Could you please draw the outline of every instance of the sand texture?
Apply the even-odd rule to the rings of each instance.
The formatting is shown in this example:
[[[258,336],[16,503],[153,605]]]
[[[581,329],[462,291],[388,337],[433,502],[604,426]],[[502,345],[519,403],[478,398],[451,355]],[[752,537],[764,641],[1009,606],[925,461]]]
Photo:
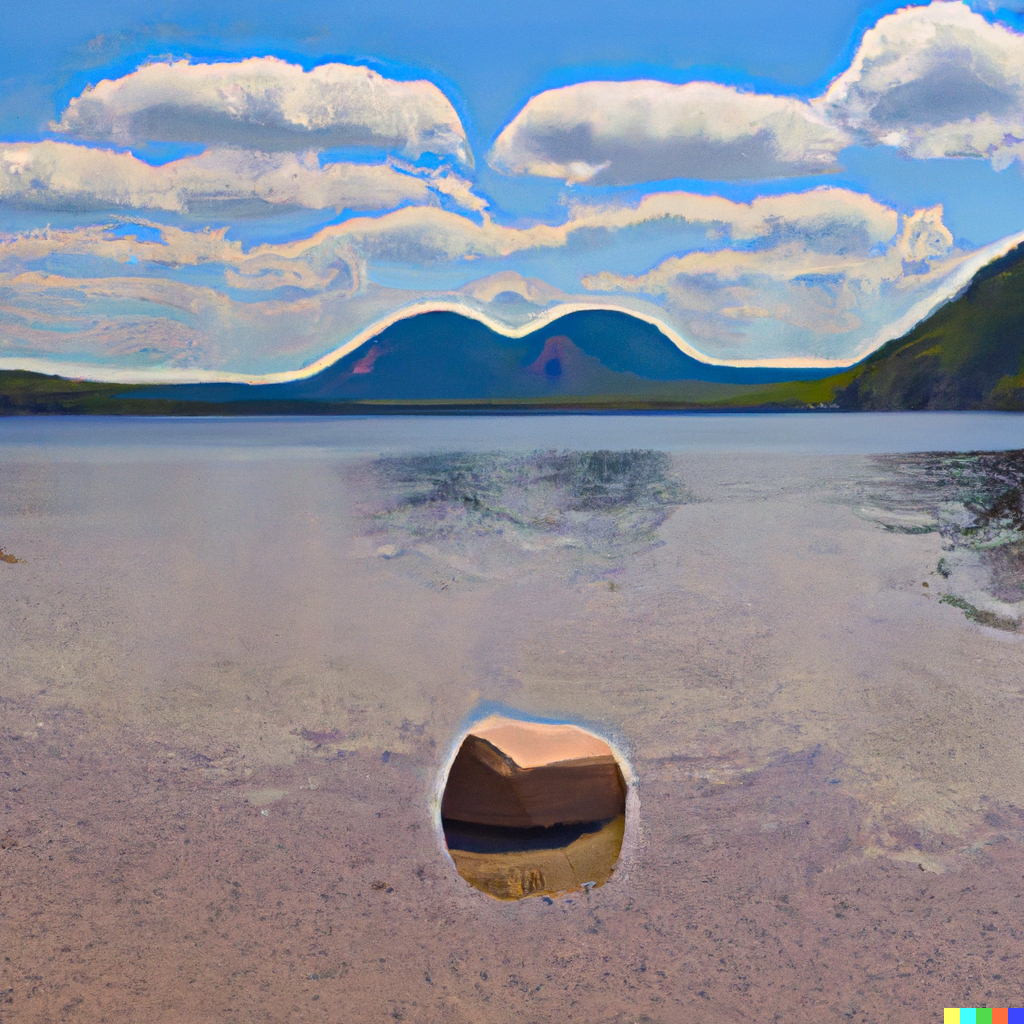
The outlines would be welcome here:
[[[109,456],[0,462],[0,1022],[408,1022],[412,1024],[775,1022],[939,1021],[942,1006],[1021,1005],[1024,964],[1024,668],[1019,460],[742,454],[450,455],[368,458],[190,457],[186,449],[150,461]],[[621,858],[608,883],[562,898],[494,899],[462,880],[445,850],[437,821],[439,777],[472,720],[505,711],[580,723],[613,743],[633,769]]]

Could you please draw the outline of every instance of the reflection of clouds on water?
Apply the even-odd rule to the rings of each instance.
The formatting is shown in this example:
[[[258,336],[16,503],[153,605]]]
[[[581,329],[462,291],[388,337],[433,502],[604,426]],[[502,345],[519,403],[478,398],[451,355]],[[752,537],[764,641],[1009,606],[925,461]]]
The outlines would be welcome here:
[[[1024,451],[979,453],[933,453],[879,456],[874,461],[883,474],[868,504],[859,506],[857,514],[893,533],[938,533],[941,542],[933,580],[925,581],[929,590],[937,586],[941,601],[963,611],[971,621],[1010,631],[1018,631],[1024,618]]]
[[[570,548],[584,557],[614,558],[634,554],[659,543],[656,532],[678,505],[694,500],[672,474],[669,457],[662,452],[638,451],[546,452],[523,455],[452,453],[379,459],[371,467],[383,491],[382,507],[369,510],[374,532],[391,540],[377,550],[417,552],[467,572],[484,571],[479,563],[487,548],[492,555],[495,540],[503,541],[516,555]]]
[[[436,420],[374,421],[390,441],[357,436],[366,421],[82,424],[90,437],[32,422],[19,446],[9,439],[0,541],[30,564],[0,567],[3,624],[0,754],[16,776],[0,838],[12,879],[9,917],[36,963],[68,963],[60,946],[97,942],[93,992],[114,992],[137,955],[196,964],[194,986],[167,977],[184,1015],[201,1020],[234,970],[243,981],[260,951],[293,949],[293,983],[239,989],[238,1004],[281,1020],[314,984],[335,1019],[372,1019],[400,969],[425,1024],[450,1021],[453,1000],[477,1006],[485,972],[515,1018],[530,1019],[544,991],[571,992],[582,1020],[628,1020],[629,1004],[686,991],[688,961],[711,964],[708,998],[752,1019],[769,1003],[795,1019],[835,1020],[858,1005],[881,1020],[911,987],[892,965],[936,960],[934,983],[955,984],[966,961],[1002,973],[1020,944],[990,908],[1013,905],[1024,869],[1020,744],[1024,651],[1019,635],[979,629],[954,607],[939,606],[941,537],[868,524],[832,495],[924,520],[935,499],[915,461],[974,471],[996,456],[867,462],[864,457],[765,450],[784,420],[759,418],[760,448],[679,452],[675,467],[647,451],[602,459],[610,434],[581,454],[463,455],[359,461],[353,452],[444,447]],[[444,758],[484,705],[493,703],[559,722],[583,717],[627,753],[640,781],[638,829],[609,885],[552,902],[494,908],[460,879],[441,847],[431,808]],[[493,430],[532,431],[563,447],[597,429],[593,418],[460,420],[468,443],[499,449]],[[470,593],[443,596],[414,574],[484,551],[510,578],[475,582]],[[605,428],[649,448],[667,444],[671,421],[697,435],[698,418],[620,417]],[[607,524],[621,546],[526,552],[510,538],[587,537],[586,524]],[[507,893],[552,883],[543,853],[503,875]],[[120,1006],[159,1020],[168,995],[123,985]],[[908,443],[914,422],[952,431],[941,416],[884,417],[893,444]],[[795,417],[821,440],[854,418]],[[511,970],[545,984],[536,996],[506,983]],[[570,935],[584,936],[589,953],[566,966]],[[219,908],[219,922],[196,960],[194,940]],[[934,920],[939,906],[951,944],[936,953]],[[832,994],[810,1007],[798,1001],[817,984]],[[666,981],[655,974],[670,954],[683,968]],[[856,989],[868,971],[879,977],[865,1002]],[[351,535],[361,533],[368,557],[349,557]],[[651,966],[622,958],[622,949],[639,949]],[[509,966],[506,937],[523,948]],[[801,955],[818,935],[814,963]]]

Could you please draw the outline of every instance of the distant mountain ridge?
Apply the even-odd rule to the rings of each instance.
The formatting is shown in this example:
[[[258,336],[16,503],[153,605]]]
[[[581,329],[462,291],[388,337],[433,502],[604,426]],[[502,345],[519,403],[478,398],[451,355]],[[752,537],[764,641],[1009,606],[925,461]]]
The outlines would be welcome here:
[[[396,322],[313,377],[284,383],[256,385],[225,383],[151,386],[80,382],[20,371],[0,372],[0,413],[124,413],[181,415],[324,414],[373,411],[384,412],[691,410],[987,410],[1024,411],[1024,243],[981,269],[962,293],[946,303],[902,337],[889,342],[857,364],[840,371],[735,367],[706,364],[685,354],[652,324],[617,310],[589,310],[570,313],[521,338],[508,338],[474,319],[452,312],[423,313]]]
[[[570,313],[521,338],[510,338],[469,317],[446,311],[421,313],[392,324],[375,337],[310,378],[276,384],[208,384],[152,386],[139,391],[138,396],[209,402],[266,401],[367,402],[535,400],[605,396],[623,400],[676,397],[687,401],[694,382],[731,385],[754,385],[794,379],[817,379],[832,371],[719,366],[702,362],[685,354],[653,324],[619,311],[589,310]]]

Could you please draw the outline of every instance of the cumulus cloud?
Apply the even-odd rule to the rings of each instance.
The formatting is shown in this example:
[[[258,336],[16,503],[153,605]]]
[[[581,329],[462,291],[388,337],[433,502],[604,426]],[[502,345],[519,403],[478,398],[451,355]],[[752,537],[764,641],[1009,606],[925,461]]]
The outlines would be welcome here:
[[[814,106],[861,141],[894,146],[917,158],[970,156],[987,158],[998,170],[1024,156],[1024,37],[1003,25],[990,23],[963,3],[934,2],[930,6],[905,8],[883,18],[866,33],[849,69],[837,78]]]
[[[194,64],[184,61],[150,63],[121,78],[101,81],[72,100],[52,129],[82,138],[128,146],[153,140],[228,145],[268,151],[322,149],[364,145],[391,150],[415,159],[427,152],[473,162],[463,127],[449,99],[430,81],[393,81],[365,67],[329,63],[306,70],[270,56],[233,62]]]
[[[532,174],[582,182],[622,184],[681,177],[721,180],[759,179],[834,170],[837,152],[848,142],[842,129],[828,123],[811,105],[797,99],[741,92],[731,87],[702,81],[679,85],[655,81],[588,82],[544,92],[532,98],[498,137],[488,159],[495,168],[510,174]]]
[[[540,93],[529,101],[496,140],[488,161],[502,172],[564,178],[568,182],[625,184],[679,177],[713,180],[762,179],[835,170],[840,149],[852,144],[892,146],[915,158],[972,157],[989,159],[997,170],[1024,158],[1024,36],[1003,25],[989,22],[965,3],[936,0],[930,6],[906,7],[880,19],[864,36],[851,65],[823,95],[807,102],[791,97],[748,93],[706,81],[677,85],[653,81],[588,82]]]
[[[321,167],[315,154],[267,153],[233,149],[217,149],[154,167],[129,154],[51,141],[0,146],[0,202],[51,209],[105,209],[128,208],[197,213],[222,212],[258,214],[282,207],[373,210],[394,208],[404,203],[437,203],[443,194],[465,209],[483,209],[484,201],[473,194],[467,181],[443,170],[429,172],[391,162],[375,164],[333,163]]]

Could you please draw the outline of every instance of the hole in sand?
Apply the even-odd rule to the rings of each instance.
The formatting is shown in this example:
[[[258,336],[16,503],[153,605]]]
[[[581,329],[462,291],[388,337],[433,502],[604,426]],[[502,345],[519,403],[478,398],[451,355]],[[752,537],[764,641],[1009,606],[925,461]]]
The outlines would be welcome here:
[[[534,723],[494,716],[475,725],[465,737],[448,774],[441,805],[441,817],[446,844],[460,875],[475,887],[501,900],[563,893],[603,884],[612,874],[622,846],[627,787],[617,760],[607,742],[577,726]]]

